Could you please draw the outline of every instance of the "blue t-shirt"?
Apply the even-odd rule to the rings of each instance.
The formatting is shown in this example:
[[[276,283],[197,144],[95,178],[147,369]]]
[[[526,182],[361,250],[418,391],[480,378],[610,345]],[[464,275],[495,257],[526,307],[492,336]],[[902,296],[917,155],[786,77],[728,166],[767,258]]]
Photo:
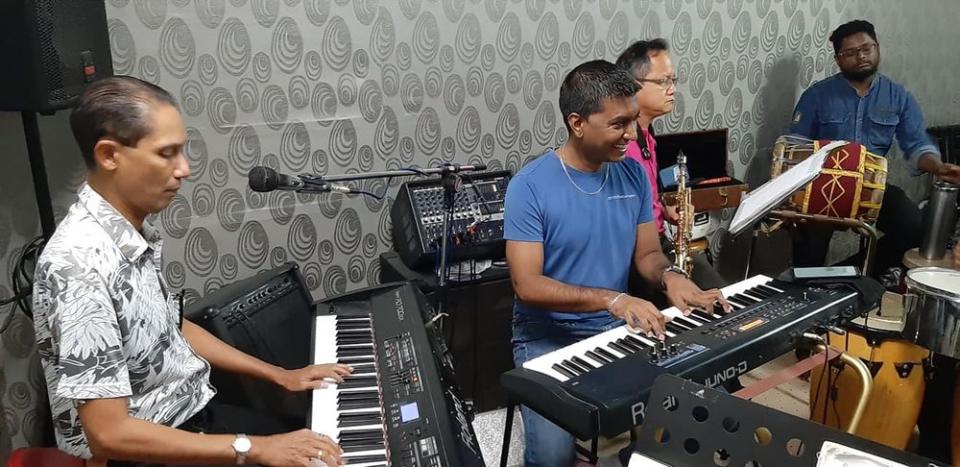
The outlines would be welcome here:
[[[797,104],[789,133],[812,139],[842,140],[853,141],[863,145],[872,153],[885,157],[896,138],[911,168],[918,174],[916,163],[921,155],[928,152],[939,155],[939,151],[927,134],[921,110],[913,96],[904,88],[883,75],[877,74],[873,80],[866,96],[860,97],[850,83],[839,73],[813,85],[803,93]]]
[[[505,238],[512,241],[542,242],[544,258],[543,275],[570,285],[625,291],[637,238],[637,225],[653,221],[649,181],[639,163],[631,159],[605,164],[596,173],[582,172],[567,166],[568,178],[555,151],[549,150],[518,172],[509,183],[505,204]],[[548,313],[553,319],[562,320],[588,319],[606,315],[605,311],[590,313],[572,313],[561,310],[542,310],[517,301],[514,308],[517,313]],[[595,195],[585,194],[599,190]]]

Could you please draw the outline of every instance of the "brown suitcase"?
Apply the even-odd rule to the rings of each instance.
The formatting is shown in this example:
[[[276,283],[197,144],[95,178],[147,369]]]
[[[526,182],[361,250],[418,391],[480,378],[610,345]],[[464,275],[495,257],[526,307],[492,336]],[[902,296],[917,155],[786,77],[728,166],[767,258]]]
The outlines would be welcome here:
[[[709,211],[739,206],[744,192],[749,189],[746,183],[730,176],[727,172],[728,162],[727,139],[727,128],[711,130],[660,135],[655,135],[658,167],[663,169],[676,164],[678,153],[682,150],[687,157],[687,165],[690,178],[693,182],[691,188],[691,198],[695,212]],[[676,205],[676,187],[669,187],[661,192],[662,202],[666,205]]]

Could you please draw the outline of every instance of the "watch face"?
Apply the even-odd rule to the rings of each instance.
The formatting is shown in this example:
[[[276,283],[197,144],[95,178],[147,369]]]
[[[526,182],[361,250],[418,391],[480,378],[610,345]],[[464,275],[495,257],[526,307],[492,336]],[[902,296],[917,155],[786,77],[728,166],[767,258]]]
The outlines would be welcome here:
[[[239,437],[233,441],[233,447],[236,452],[245,454],[249,451],[252,445],[250,439],[245,437]]]

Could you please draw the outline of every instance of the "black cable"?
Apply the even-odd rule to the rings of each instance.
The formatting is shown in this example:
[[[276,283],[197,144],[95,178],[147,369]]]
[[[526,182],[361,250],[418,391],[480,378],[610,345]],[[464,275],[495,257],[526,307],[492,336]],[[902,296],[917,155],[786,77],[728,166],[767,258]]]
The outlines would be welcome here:
[[[813,402],[811,406],[811,420],[815,415],[814,411],[818,402],[819,402],[820,394],[819,392],[824,379],[826,376],[825,372],[826,372],[829,359],[829,347],[824,353],[825,357],[824,360],[823,369],[821,372],[821,376],[818,381]],[[825,416],[824,414],[823,424],[826,424]]]
[[[32,306],[28,299],[31,295],[34,275],[33,269],[46,242],[44,236],[38,236],[25,246],[21,251],[11,275],[11,283],[13,290],[13,296],[0,300],[0,307],[15,303],[22,309],[28,318],[32,319]],[[8,314],[0,328],[0,334],[6,331],[12,322],[16,308],[12,307],[8,310]]]

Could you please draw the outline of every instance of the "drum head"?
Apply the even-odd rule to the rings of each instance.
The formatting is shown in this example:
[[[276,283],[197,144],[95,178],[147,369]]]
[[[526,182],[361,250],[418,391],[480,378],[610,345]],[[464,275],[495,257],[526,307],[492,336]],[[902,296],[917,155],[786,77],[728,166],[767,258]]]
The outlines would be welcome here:
[[[919,289],[930,294],[946,298],[952,301],[960,301],[960,271],[943,268],[933,267],[925,267],[908,270],[906,281],[908,287]]]

